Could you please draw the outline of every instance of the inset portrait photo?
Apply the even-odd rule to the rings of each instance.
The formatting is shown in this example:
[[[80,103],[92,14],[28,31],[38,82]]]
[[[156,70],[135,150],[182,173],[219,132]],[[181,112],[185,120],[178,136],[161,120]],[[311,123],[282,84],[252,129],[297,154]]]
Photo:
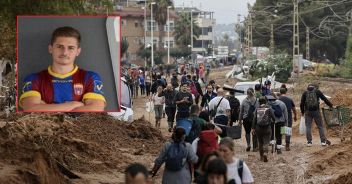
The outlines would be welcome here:
[[[17,16],[17,34],[18,94],[18,111],[37,112],[118,112],[120,108],[119,100],[120,94],[120,17],[92,16],[81,17],[77,16]]]

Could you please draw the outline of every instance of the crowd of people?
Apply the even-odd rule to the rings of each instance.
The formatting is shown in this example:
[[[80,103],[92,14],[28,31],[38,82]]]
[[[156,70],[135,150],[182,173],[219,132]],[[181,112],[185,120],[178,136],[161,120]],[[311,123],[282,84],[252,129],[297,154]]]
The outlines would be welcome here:
[[[173,73],[169,83],[162,73],[153,73],[150,85],[150,95],[146,94],[154,104],[155,116],[155,127],[160,129],[160,122],[164,112],[167,117],[168,131],[172,133],[172,139],[165,144],[158,155],[150,172],[146,172],[145,168],[139,165],[134,167],[139,168],[138,172],[132,169],[126,169],[126,183],[131,183],[141,177],[147,183],[150,176],[154,177],[158,172],[159,168],[165,163],[165,167],[162,178],[162,183],[191,183],[228,184],[254,183],[252,174],[246,163],[235,155],[234,139],[228,136],[227,127],[238,126],[243,127],[245,132],[245,139],[247,144],[246,151],[259,152],[260,160],[268,163],[268,151],[271,144],[273,153],[282,154],[282,148],[290,152],[290,147],[292,122],[297,120],[297,113],[295,103],[288,95],[286,86],[282,85],[278,92],[272,92],[270,81],[265,81],[265,85],[257,84],[254,88],[250,88],[245,92],[247,97],[240,103],[231,89],[227,94],[214,80],[206,81],[196,74],[184,72],[180,77],[178,73]],[[307,146],[312,146],[311,124],[314,118],[318,128],[322,147],[329,143],[325,135],[319,109],[319,99],[323,100],[329,107],[333,106],[320,90],[317,84],[309,84],[306,91],[302,94],[300,106],[301,114],[305,118]],[[282,145],[282,138],[285,134],[285,146]],[[189,122],[185,126],[184,122]]]

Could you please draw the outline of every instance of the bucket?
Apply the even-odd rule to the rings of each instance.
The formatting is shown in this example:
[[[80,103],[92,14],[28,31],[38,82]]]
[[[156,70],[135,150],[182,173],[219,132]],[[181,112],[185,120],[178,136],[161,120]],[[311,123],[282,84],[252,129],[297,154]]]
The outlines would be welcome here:
[[[180,126],[184,128],[186,132],[186,136],[188,136],[192,127],[192,121],[188,119],[178,119],[176,122],[176,127]]]

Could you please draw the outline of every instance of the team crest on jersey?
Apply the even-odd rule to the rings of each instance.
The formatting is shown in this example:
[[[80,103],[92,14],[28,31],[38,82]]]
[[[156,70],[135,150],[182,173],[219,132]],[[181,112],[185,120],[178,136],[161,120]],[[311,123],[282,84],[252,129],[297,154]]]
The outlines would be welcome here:
[[[83,84],[79,83],[75,83],[77,84],[74,84],[73,88],[74,86],[74,94],[77,95],[82,95],[83,93]]]
[[[102,92],[103,85],[102,81],[98,80],[94,80],[94,89],[95,87],[94,91],[97,92],[103,93]]]

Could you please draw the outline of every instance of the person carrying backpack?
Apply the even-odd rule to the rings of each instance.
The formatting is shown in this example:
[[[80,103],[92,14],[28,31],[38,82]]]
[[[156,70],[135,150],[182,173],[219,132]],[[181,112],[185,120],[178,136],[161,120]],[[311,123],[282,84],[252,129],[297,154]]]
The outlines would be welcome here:
[[[219,146],[219,152],[221,157],[222,157],[226,164],[227,168],[227,180],[228,182],[232,180],[237,184],[241,184],[244,183],[249,184],[254,183],[254,180],[250,170],[249,169],[247,165],[244,161],[237,158],[236,159],[234,148],[234,143],[232,138],[228,137],[221,139]]]
[[[258,101],[254,95],[254,90],[253,88],[249,88],[247,91],[247,96],[243,101],[240,108],[239,120],[239,124],[241,125],[243,124],[246,134],[245,134],[247,145],[246,151],[250,151],[251,147],[251,129],[254,116],[254,112],[255,110],[259,105]],[[256,134],[252,134],[253,151],[257,151],[258,149],[257,139]]]
[[[240,101],[235,97],[235,93],[234,91],[230,91],[228,96],[226,97],[230,104],[231,111],[230,114],[230,126],[233,126],[233,123],[237,121],[239,116],[240,106]]]
[[[312,138],[311,131],[312,123],[313,119],[314,119],[319,130],[319,132],[321,143],[322,146],[326,146],[326,144],[330,145],[330,141],[327,140],[324,132],[322,119],[321,116],[319,106],[319,99],[323,100],[327,106],[328,105],[332,109],[333,105],[324,95],[318,88],[318,86],[313,84],[309,84],[306,91],[302,94],[300,108],[302,114],[305,118],[307,144],[307,146],[312,146]]]
[[[273,133],[271,137],[272,137],[272,140],[276,139],[275,149],[277,153],[278,154],[282,154],[281,148],[282,146],[282,139],[281,128],[288,125],[288,114],[286,104],[281,101],[276,99],[276,95],[274,94],[270,94],[272,95],[267,95],[266,97],[268,101],[268,105],[269,105],[273,114],[274,114],[275,124],[276,125],[272,126],[272,131]]]
[[[211,117],[213,117],[214,121],[214,123],[220,126],[222,130],[222,134],[219,136],[224,137],[228,136],[227,135],[226,128],[227,125],[228,127],[230,120],[230,112],[231,110],[229,102],[224,96],[224,91],[221,87],[218,91],[218,96],[212,99],[209,103],[209,109],[211,113]]]
[[[161,151],[161,152],[155,160],[153,169],[151,173],[153,177],[154,177],[159,169],[163,163],[165,163],[165,167],[162,179],[162,184],[191,184],[192,180],[191,169],[193,164],[197,163],[198,158],[194,151],[193,152],[192,146],[184,141],[186,132],[184,128],[180,127],[176,127],[172,137],[172,141],[165,143]]]
[[[202,126],[203,128],[205,124],[205,121],[202,119],[198,117],[199,111],[199,106],[197,105],[192,105],[191,108],[191,114],[189,118],[192,122],[192,124],[190,132],[186,138],[185,137],[185,142],[192,144],[192,143],[200,134],[202,130]]]
[[[269,145],[272,132],[271,130],[271,126],[274,121],[274,116],[271,110],[270,111],[270,106],[268,106],[265,97],[260,97],[259,100],[259,106],[255,111],[255,113],[252,125],[252,134],[256,134],[258,139],[259,147],[260,160],[265,162],[269,161],[267,156],[268,152],[268,147]]]

